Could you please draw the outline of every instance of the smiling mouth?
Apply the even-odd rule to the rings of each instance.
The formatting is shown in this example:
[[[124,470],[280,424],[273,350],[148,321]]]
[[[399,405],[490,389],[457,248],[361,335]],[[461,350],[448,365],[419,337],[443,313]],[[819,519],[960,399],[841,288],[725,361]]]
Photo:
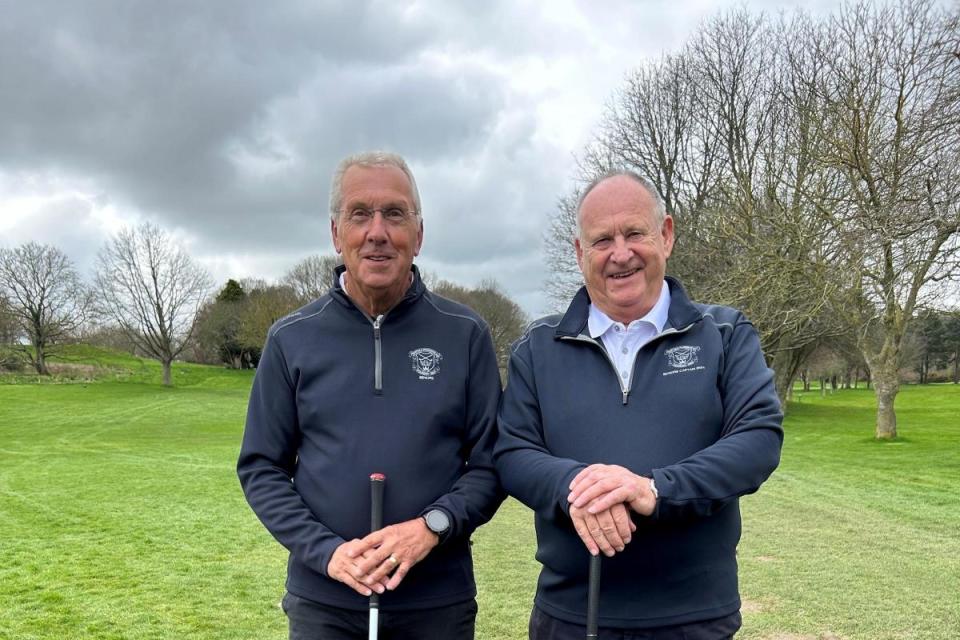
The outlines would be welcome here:
[[[608,277],[615,279],[624,279],[629,277],[640,271],[640,269],[634,269],[630,270],[611,274]]]
[[[364,259],[373,261],[377,262],[381,262],[386,261],[392,259],[392,256],[378,255],[371,255],[367,256],[364,256]]]

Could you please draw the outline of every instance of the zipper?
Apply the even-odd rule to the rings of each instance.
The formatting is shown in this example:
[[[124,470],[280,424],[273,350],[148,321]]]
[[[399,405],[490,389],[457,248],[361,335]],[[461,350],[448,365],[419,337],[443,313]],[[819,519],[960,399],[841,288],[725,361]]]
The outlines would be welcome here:
[[[630,390],[621,377],[612,358],[600,342],[592,338],[581,334],[576,336],[561,336],[561,340],[566,340],[582,342],[596,346],[600,349],[609,363],[621,388],[622,398],[622,404],[627,405]]]
[[[622,395],[622,405],[627,405],[632,381],[632,370],[629,381],[623,381],[614,361],[602,344],[597,340],[585,335],[581,334],[576,336],[561,336],[561,340],[567,340],[587,343],[598,347],[603,353],[610,365],[620,386]],[[657,341],[662,337],[669,335],[683,333],[687,332],[696,323],[691,323],[680,329],[668,328],[655,336],[641,347],[640,350]]]
[[[377,395],[382,394],[382,369],[381,326],[384,318],[384,314],[380,314],[372,321],[374,336],[375,360],[375,377],[374,390]]]

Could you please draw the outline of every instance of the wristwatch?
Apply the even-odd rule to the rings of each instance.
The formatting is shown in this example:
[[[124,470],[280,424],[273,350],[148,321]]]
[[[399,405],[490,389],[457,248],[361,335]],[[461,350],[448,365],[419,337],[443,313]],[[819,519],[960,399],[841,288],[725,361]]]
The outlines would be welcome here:
[[[440,509],[432,509],[422,516],[429,530],[437,535],[442,542],[445,535],[450,529],[450,519],[446,512]]]

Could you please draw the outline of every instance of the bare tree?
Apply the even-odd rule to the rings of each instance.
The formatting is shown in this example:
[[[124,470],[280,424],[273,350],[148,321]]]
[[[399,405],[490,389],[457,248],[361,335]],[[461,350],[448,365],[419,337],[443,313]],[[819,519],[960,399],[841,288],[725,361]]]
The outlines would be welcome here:
[[[510,346],[522,333],[529,320],[522,308],[507,296],[496,281],[489,279],[481,282],[479,286],[471,289],[445,280],[438,281],[432,288],[433,292],[466,305],[478,313],[486,322],[490,329],[501,370],[505,369],[509,355]]]
[[[89,304],[88,294],[69,258],[56,247],[30,242],[13,249],[0,249],[0,292],[8,303],[7,312],[22,334],[30,341],[30,348],[20,348],[38,374],[48,375],[47,358],[54,353],[55,347],[72,337],[85,321]]]
[[[198,312],[211,287],[211,279],[168,234],[157,226],[148,223],[133,229],[125,229],[108,241],[99,254],[95,282],[103,313],[119,326],[139,350],[161,362],[163,369],[163,384],[171,385],[171,365],[187,344],[194,329]]]
[[[887,439],[898,435],[894,404],[899,388],[899,375],[907,326],[924,297],[936,294],[939,285],[960,276],[958,261],[960,222],[960,71],[952,47],[957,40],[957,19],[930,0],[904,0],[896,5],[850,4],[824,25],[830,37],[821,38],[816,55],[825,71],[814,84],[824,106],[821,132],[827,141],[819,160],[844,176],[843,196],[832,210],[832,225],[843,241],[847,264],[857,264],[863,303],[858,309],[859,344],[870,369],[877,399],[876,438]]]
[[[324,255],[314,254],[298,262],[287,272],[281,280],[281,284],[291,287],[302,305],[325,294],[332,287],[334,268],[341,263],[340,257],[333,255]]]
[[[741,10],[708,20],[682,52],[642,66],[631,76],[607,113],[597,140],[586,152],[581,178],[585,181],[613,168],[629,168],[651,179],[676,220],[677,242],[667,270],[682,280],[695,298],[739,307],[756,323],[767,355],[776,370],[778,391],[784,399],[797,371],[818,340],[843,330],[836,313],[845,283],[829,265],[838,258],[838,246],[819,210],[830,203],[836,177],[811,162],[819,144],[814,123],[820,116],[810,98],[811,89],[798,80],[814,63],[792,39],[807,26],[804,22],[774,24]],[[555,277],[549,293],[563,304],[581,283],[570,243],[576,232],[575,193],[561,201],[546,240],[547,261]]]

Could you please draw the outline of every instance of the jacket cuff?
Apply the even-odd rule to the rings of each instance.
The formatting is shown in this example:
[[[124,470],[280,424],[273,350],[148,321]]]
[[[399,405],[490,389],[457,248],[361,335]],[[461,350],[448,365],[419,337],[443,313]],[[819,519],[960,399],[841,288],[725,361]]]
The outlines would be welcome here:
[[[563,476],[560,488],[560,494],[558,498],[558,505],[561,511],[569,518],[570,503],[568,497],[570,492],[569,487],[574,478],[584,469],[589,465],[582,463],[578,463],[573,469]]]

